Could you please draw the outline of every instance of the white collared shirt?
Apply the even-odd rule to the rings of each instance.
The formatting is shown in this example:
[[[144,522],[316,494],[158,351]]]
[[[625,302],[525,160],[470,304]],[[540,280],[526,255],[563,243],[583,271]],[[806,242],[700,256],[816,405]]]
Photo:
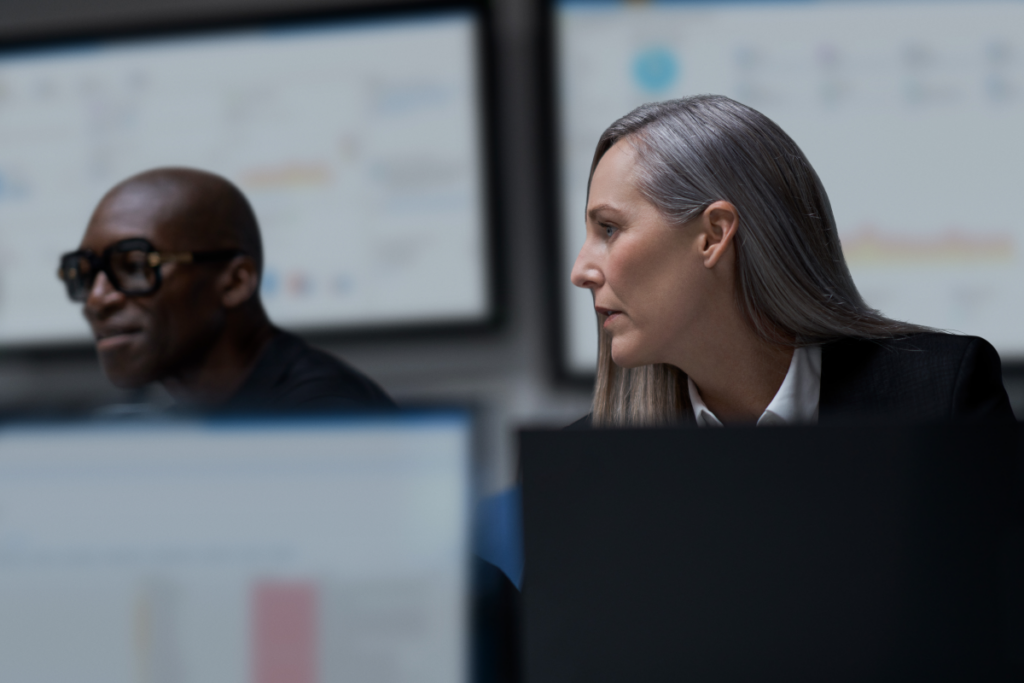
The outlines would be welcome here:
[[[757,426],[804,424],[817,424],[819,407],[821,372],[821,345],[795,348],[786,377],[773,399],[757,421]],[[697,425],[701,427],[722,427],[723,423],[710,411],[703,401],[694,382],[688,378],[688,392]]]

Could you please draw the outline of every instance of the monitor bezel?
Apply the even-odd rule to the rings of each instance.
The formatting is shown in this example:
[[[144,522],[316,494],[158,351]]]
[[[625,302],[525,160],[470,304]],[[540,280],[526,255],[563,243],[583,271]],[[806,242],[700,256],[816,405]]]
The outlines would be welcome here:
[[[561,145],[564,135],[559,98],[559,38],[557,30],[558,0],[536,0],[539,41],[539,56],[537,63],[538,100],[541,111],[542,146],[545,151],[542,157],[540,173],[542,180],[540,185],[544,242],[547,301],[546,311],[548,334],[547,347],[554,380],[561,385],[591,390],[597,373],[580,373],[571,367],[568,358],[568,331],[566,323],[569,308],[563,280],[569,276],[563,269],[567,254],[562,225],[564,199],[561,191],[564,160],[561,153]]]

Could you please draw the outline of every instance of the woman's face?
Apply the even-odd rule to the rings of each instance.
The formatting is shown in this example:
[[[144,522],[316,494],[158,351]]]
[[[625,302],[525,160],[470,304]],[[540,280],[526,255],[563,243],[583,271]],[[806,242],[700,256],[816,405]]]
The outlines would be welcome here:
[[[702,320],[716,299],[711,290],[715,285],[707,264],[708,236],[701,218],[682,226],[672,226],[637,188],[635,153],[628,141],[618,141],[601,159],[592,177],[586,215],[587,237],[573,268],[571,278],[574,285],[591,290],[599,320],[611,338],[612,360],[621,367],[633,367],[656,363],[670,363],[680,368],[700,344],[694,344],[693,335],[700,334]]]

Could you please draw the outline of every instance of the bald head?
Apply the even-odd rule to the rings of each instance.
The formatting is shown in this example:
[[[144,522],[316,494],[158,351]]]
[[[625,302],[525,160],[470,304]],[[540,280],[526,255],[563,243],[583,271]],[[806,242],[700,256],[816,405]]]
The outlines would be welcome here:
[[[257,221],[249,202],[238,188],[223,177],[202,170],[183,168],[158,168],[135,175],[118,184],[105,195],[94,213],[91,224],[99,220],[109,223],[130,225],[144,222],[153,226],[156,238],[165,250],[194,251],[225,249],[241,249],[252,258],[261,273],[263,264],[261,240]]]
[[[109,378],[120,387],[136,387],[152,381],[202,384],[227,368],[244,368],[251,359],[247,344],[273,333],[258,295],[263,252],[256,219],[247,200],[232,183],[216,175],[194,169],[164,168],[143,172],[118,184],[104,196],[92,216],[79,248],[108,260],[104,270],[95,274],[82,310],[93,329],[100,360]],[[121,256],[119,273],[111,265],[118,246],[140,244],[147,244],[164,260],[147,272],[138,257]],[[234,380],[204,384],[198,394],[220,395]],[[147,285],[132,293],[119,278],[133,278]],[[184,261],[181,254],[192,254]]]

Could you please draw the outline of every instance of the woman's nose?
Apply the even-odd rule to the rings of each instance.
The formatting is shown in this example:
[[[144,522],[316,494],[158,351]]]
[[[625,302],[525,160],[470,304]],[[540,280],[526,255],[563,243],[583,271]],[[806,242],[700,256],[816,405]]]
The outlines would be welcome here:
[[[595,289],[603,285],[603,275],[592,249],[589,238],[584,244],[579,253],[573,267],[571,274],[571,282],[578,287],[590,289]]]

